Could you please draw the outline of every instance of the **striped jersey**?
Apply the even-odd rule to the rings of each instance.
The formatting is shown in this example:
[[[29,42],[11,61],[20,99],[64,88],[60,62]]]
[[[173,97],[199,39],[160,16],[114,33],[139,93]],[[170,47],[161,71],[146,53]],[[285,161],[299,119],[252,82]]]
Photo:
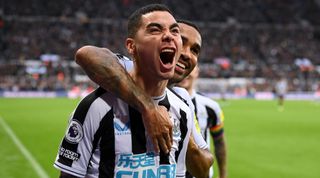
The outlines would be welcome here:
[[[205,139],[208,144],[209,146],[210,144],[210,134],[212,135],[213,139],[217,139],[223,135],[223,127],[224,115],[222,110],[217,102],[213,100],[194,91],[193,91],[191,96],[193,104],[194,104],[196,117],[198,121],[199,127],[202,135]],[[211,166],[209,173],[209,177],[213,177],[214,171],[213,166]]]
[[[176,87],[176,86],[169,89],[173,92],[176,93],[178,97],[189,105],[190,110],[192,113],[193,116],[194,114],[195,108],[190,96],[186,89],[180,87]],[[197,120],[194,121],[196,122],[191,125],[193,125],[192,129],[193,128],[192,134],[194,138],[196,144],[202,149],[207,149],[208,147],[208,145],[204,139],[201,135],[200,130],[197,126]],[[134,70],[133,69],[133,61],[131,60],[127,57],[120,54],[116,54],[117,57],[120,64],[128,71]]]
[[[118,53],[115,54],[118,59],[119,63],[125,68],[125,70],[129,72],[129,71],[133,70],[134,66],[133,61],[129,58],[125,56]]]
[[[220,137],[223,133],[223,127],[224,115],[222,110],[218,103],[210,98],[207,97],[197,92],[193,91],[192,96],[191,94],[192,101],[195,107],[195,111],[196,117],[198,120],[199,125],[201,132],[201,133],[209,145],[210,141],[210,137],[209,134],[213,135],[213,139],[216,138]],[[207,132],[210,131],[210,133]]]
[[[162,152],[155,154],[152,150],[152,146],[146,134],[140,113],[118,98],[101,88],[99,88],[81,100],[70,118],[68,127],[64,137],[60,145],[54,166],[62,171],[75,176],[93,178],[104,177],[108,178],[113,177],[135,177],[139,178],[160,177],[172,178],[175,177],[184,177],[186,169],[185,160],[187,147],[192,127],[192,114],[187,104],[178,98],[174,93],[167,88],[162,96],[153,98],[155,103],[165,106],[168,110],[173,126],[173,145],[168,155]]]
[[[200,147],[198,148],[204,149],[208,149],[209,147],[207,143],[204,139],[204,138],[201,133],[201,131],[199,127],[199,125],[196,118],[195,107],[188,92],[185,88],[175,86],[175,87],[172,88],[173,91],[184,100],[185,100],[186,103],[188,103],[190,109],[194,117],[194,120],[192,134],[194,138],[195,143]]]

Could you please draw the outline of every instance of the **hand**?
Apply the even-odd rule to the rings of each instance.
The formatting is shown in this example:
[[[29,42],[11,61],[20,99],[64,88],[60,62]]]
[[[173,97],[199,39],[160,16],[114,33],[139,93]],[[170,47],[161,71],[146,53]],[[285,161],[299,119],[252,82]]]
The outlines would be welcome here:
[[[200,148],[196,143],[193,136],[193,133],[191,133],[188,145],[186,157],[186,166],[188,171],[194,176],[198,178],[206,178],[209,176],[209,172],[210,168],[213,163],[213,156],[209,149]]]
[[[146,111],[142,113],[142,117],[145,128],[146,131],[152,142],[153,143],[155,152],[160,152],[159,145],[163,152],[168,153],[171,148],[172,144],[172,130],[173,126],[166,108],[163,106],[155,106],[154,108],[150,108],[146,110]]]

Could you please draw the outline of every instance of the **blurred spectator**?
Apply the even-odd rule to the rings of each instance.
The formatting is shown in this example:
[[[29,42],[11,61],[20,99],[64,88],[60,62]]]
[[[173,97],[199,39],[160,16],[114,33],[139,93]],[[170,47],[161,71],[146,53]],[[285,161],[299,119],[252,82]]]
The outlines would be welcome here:
[[[112,0],[108,1],[94,0],[90,1],[80,0],[63,1],[61,0],[44,2],[39,0],[24,1],[13,0],[4,2],[0,10],[0,90],[67,90],[84,81],[79,81],[82,71],[72,64],[75,52],[79,47],[89,44],[97,46],[106,46],[110,49],[120,53],[127,54],[124,44],[126,29],[126,19],[133,10],[147,3],[165,3],[174,11],[178,18],[193,20],[201,29],[203,40],[202,55],[200,60],[201,78],[209,78],[245,77],[253,80],[257,78],[264,78],[268,81],[276,80],[276,73],[281,70],[287,75],[289,90],[312,90],[311,84],[319,81],[320,73],[317,68],[320,64],[320,8],[320,3],[316,0],[309,0],[303,1],[297,0],[285,1],[269,0],[259,1],[249,0],[236,2],[231,0],[219,1],[199,0],[195,1],[189,0],[185,4],[178,1],[158,0],[144,1],[122,0]],[[26,70],[29,60],[38,61],[44,61],[45,72],[31,73]],[[297,67],[294,63],[301,63],[302,57],[297,58],[297,55],[307,57],[313,67]],[[271,88],[265,86],[259,87],[252,84],[251,88]],[[222,55],[224,60],[220,60]]]

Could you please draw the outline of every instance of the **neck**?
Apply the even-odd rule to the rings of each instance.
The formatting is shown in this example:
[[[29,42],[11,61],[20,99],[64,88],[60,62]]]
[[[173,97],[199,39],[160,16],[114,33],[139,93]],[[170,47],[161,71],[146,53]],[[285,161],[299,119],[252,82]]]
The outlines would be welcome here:
[[[190,88],[186,88],[186,89],[191,97],[193,91],[193,87],[188,87]]]
[[[133,79],[139,87],[145,91],[149,96],[154,97],[161,96],[164,92],[168,83],[168,80],[157,80],[154,78],[147,77],[143,77],[140,75],[135,74],[137,73],[133,73],[131,74]]]

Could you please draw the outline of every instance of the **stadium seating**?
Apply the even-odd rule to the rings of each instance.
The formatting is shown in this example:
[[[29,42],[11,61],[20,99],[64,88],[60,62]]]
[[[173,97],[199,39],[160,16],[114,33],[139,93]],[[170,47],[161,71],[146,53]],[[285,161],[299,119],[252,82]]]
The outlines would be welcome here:
[[[308,0],[304,1],[296,0],[289,1],[266,0],[257,1],[253,0],[237,1],[227,0],[223,1],[195,0],[176,1],[157,0],[149,2],[166,3],[179,18],[188,19],[198,24],[201,30],[203,38],[203,45],[200,60],[201,78],[224,78],[235,77],[276,79],[278,71],[285,72],[292,86],[291,90],[300,84],[296,81],[306,76],[293,62],[298,58],[308,58],[314,66],[320,65],[320,18],[320,4],[318,0]],[[136,0],[117,0],[107,1],[95,0],[91,1],[79,0],[64,1],[60,0],[46,2],[38,0],[23,2],[17,0],[5,1],[0,9],[1,20],[0,31],[0,68],[9,70],[0,70],[0,90],[13,89],[12,83],[35,84],[25,88],[36,90],[40,88],[41,79],[47,80],[53,76],[56,87],[51,86],[44,87],[51,91],[59,88],[67,89],[78,82],[74,79],[76,73],[82,72],[72,64],[76,49],[84,45],[106,46],[112,50],[126,54],[126,50],[124,46],[126,19],[133,10],[148,2]],[[58,68],[52,67],[47,69],[47,73],[40,75],[38,79],[25,71],[25,62],[29,60],[39,60],[42,54],[57,54],[61,60],[56,65],[64,67]],[[320,77],[320,69],[314,68],[308,70],[308,79]],[[230,66],[226,69],[216,62],[220,57],[230,59]],[[66,81],[62,85],[56,77],[61,71],[65,76]],[[313,90],[311,86],[306,90]]]

